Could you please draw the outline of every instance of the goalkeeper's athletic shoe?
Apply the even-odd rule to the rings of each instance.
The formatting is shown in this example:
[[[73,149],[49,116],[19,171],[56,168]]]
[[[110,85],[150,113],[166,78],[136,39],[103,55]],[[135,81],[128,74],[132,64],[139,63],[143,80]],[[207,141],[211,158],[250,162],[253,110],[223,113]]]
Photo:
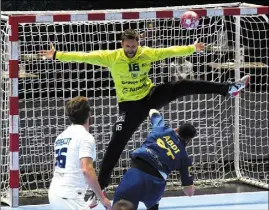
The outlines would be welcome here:
[[[250,79],[250,75],[247,75],[243,77],[239,80],[234,83],[230,84],[229,90],[229,94],[231,94],[233,96],[237,96],[240,91],[246,87],[247,87],[247,86],[249,83]]]

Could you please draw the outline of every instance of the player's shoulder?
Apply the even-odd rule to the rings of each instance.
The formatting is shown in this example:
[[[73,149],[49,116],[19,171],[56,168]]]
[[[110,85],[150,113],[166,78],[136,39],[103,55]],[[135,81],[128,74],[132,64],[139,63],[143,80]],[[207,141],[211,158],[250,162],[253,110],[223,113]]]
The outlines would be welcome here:
[[[85,140],[89,141],[91,143],[95,144],[95,140],[94,136],[90,133],[88,132],[85,136]]]
[[[95,140],[93,136],[90,132],[85,129],[80,130],[80,133],[78,133],[78,137],[77,135],[78,139],[79,139],[83,141],[89,141],[91,143],[95,143]]]
[[[160,135],[164,135],[169,136],[172,138],[174,138],[176,135],[175,131],[174,130],[174,129],[167,125],[166,124],[160,132]]]
[[[117,48],[119,49],[109,50],[109,55],[113,57],[116,57],[122,53],[123,49],[121,48]]]
[[[85,129],[82,125],[71,125],[61,134],[59,135],[66,136],[72,136],[73,138],[84,139],[90,139],[90,140],[94,139],[94,138],[90,132]]]
[[[107,52],[111,55],[113,55],[119,53],[122,48],[117,48],[119,49],[107,50]]]
[[[81,133],[79,136],[78,135],[76,140],[77,144],[85,146],[87,145],[91,145],[95,147],[96,143],[95,139],[92,134],[86,131],[85,133]]]
[[[113,63],[118,61],[121,60],[122,60],[123,50],[122,48],[118,48],[120,49],[108,50],[107,55],[107,57],[110,61],[111,62]]]
[[[140,47],[141,49],[142,54],[143,53],[147,53],[151,52],[153,48],[146,46],[142,46]]]

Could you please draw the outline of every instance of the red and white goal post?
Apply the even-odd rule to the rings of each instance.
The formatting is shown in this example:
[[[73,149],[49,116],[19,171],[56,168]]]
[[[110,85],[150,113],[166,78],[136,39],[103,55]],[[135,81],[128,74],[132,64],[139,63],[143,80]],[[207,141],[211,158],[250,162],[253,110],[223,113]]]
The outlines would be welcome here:
[[[92,105],[93,124],[91,130],[96,139],[98,155],[96,166],[98,170],[112,131],[112,125],[117,119],[117,104],[112,80],[106,68],[91,65],[44,60],[38,56],[38,51],[49,49],[51,41],[58,51],[87,51],[105,49],[114,49],[120,47],[120,34],[124,29],[133,28],[144,34],[140,43],[154,47],[167,47],[173,45],[185,45],[193,43],[197,38],[207,44],[205,53],[195,54],[182,59],[174,58],[159,62],[153,63],[150,76],[156,84],[173,80],[180,71],[194,79],[220,82],[239,79],[243,74],[251,74],[251,85],[238,96],[234,98],[225,98],[214,94],[188,96],[172,102],[161,110],[167,122],[174,126],[184,121],[192,122],[198,128],[198,134],[188,147],[188,152],[192,158],[196,187],[220,187],[227,181],[236,180],[268,189],[268,159],[269,147],[268,118],[269,100],[268,96],[269,82],[268,67],[269,25],[268,21],[269,7],[242,3],[187,6],[158,8],[96,11],[26,12],[2,12],[1,21],[0,131],[1,145],[1,200],[14,207],[18,206],[20,197],[46,196],[53,171],[53,143],[57,135],[64,130],[69,123],[66,117],[64,105],[72,96],[83,95],[89,97]],[[130,166],[129,157],[130,152],[142,143],[151,125],[146,120],[133,136],[123,153],[120,160],[113,173],[111,186],[112,190],[117,186],[125,170]],[[187,30],[180,26],[180,17],[186,10],[194,10],[200,17],[200,23],[197,29]],[[167,189],[180,190],[179,174],[175,172],[169,177]]]

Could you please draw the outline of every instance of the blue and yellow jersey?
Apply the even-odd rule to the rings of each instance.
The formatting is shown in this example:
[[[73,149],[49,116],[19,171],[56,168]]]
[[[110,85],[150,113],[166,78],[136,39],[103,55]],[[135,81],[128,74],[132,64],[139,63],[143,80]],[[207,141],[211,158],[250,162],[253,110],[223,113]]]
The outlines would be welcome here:
[[[193,175],[191,174],[192,162],[187,153],[183,142],[181,142],[179,138],[173,129],[165,125],[163,117],[157,112],[151,115],[152,130],[146,140],[141,146],[141,147],[135,150],[131,155],[132,159],[138,157],[148,162],[162,173],[164,173],[168,176],[173,170],[179,170],[181,175],[182,186],[188,186],[193,184]]]
[[[148,76],[148,71],[149,73],[151,67],[151,63],[160,60],[171,57],[186,56],[193,54],[195,51],[195,45],[190,45],[188,46],[176,46],[165,48],[155,48],[143,47],[139,46],[136,55],[132,58],[128,58],[125,54],[122,48],[115,50],[107,50],[93,51],[88,53],[82,52],[56,52],[56,59],[65,62],[82,62],[99,66],[108,67],[111,73],[114,82],[118,100],[118,102],[129,101],[134,101],[139,100],[143,98],[149,93],[151,89],[154,85]]]

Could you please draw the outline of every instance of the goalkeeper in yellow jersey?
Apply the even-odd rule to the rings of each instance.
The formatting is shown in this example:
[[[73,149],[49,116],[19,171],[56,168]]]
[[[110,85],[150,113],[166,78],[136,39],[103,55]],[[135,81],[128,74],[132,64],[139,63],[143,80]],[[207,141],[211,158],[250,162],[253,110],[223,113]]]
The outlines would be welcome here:
[[[171,57],[189,56],[196,52],[200,52],[204,50],[204,44],[197,42],[191,45],[185,46],[175,46],[164,48],[152,48],[139,46],[139,35],[135,30],[127,29],[122,33],[122,48],[113,50],[101,50],[88,52],[64,52],[56,51],[53,46],[50,51],[42,51],[40,54],[48,59],[55,59],[65,62],[82,62],[109,68],[115,85],[119,109],[118,118],[114,125],[112,136],[103,159],[98,178],[101,188],[104,189],[108,186],[111,174],[118,160],[128,141],[139,126],[147,117],[149,110],[153,108],[158,109],[166,105],[170,102],[180,97],[195,94],[219,94],[223,96],[238,95],[239,91],[246,87],[249,81],[249,75],[245,76],[239,80],[233,83],[219,83],[206,81],[192,80],[181,80],[174,82],[170,82],[158,85],[154,85],[147,75],[151,67],[151,63],[156,61],[165,59]],[[92,200],[92,207],[98,204],[93,193]]]

